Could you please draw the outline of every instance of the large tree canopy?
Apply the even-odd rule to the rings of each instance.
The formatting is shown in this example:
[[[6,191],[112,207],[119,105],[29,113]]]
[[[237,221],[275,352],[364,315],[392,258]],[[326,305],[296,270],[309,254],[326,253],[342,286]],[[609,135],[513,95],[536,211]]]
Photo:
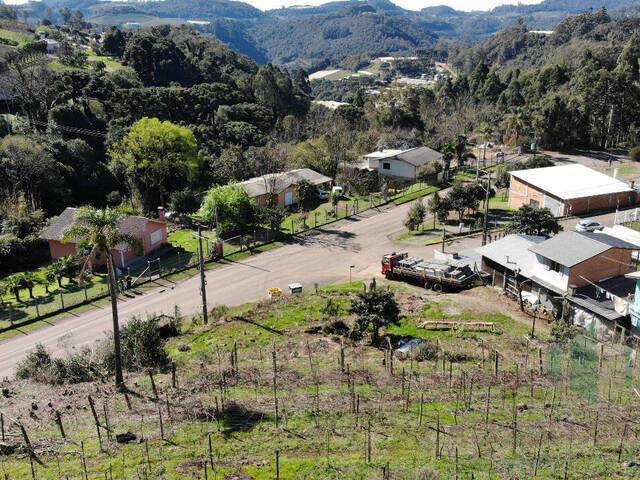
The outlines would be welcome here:
[[[506,226],[505,230],[509,233],[517,233],[529,235],[547,236],[557,233],[563,229],[556,217],[554,217],[549,209],[545,208],[536,208],[529,205],[524,205],[514,212],[512,219]]]
[[[189,128],[178,126],[166,121],[162,122],[157,119],[144,117],[131,126],[128,133],[122,140],[115,142],[109,153],[112,168],[124,181],[129,187],[132,194],[146,211],[152,211],[159,205],[164,205],[171,193],[185,187],[197,175],[200,164],[195,136]]]
[[[242,186],[234,184],[223,186],[218,186],[211,189],[204,198],[202,205],[198,213],[206,222],[217,227],[217,233],[219,237],[225,237],[248,232],[255,223],[256,217],[256,206],[253,200]]]

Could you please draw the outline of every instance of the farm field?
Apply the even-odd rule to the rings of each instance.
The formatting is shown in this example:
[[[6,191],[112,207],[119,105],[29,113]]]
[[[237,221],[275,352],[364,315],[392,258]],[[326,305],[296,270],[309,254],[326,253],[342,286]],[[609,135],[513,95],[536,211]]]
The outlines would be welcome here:
[[[180,336],[170,339],[165,347],[176,367],[175,383],[170,370],[127,374],[128,395],[114,393],[111,379],[74,385],[54,386],[22,381],[4,382],[0,406],[6,429],[5,444],[18,449],[18,454],[0,455],[0,472],[7,478],[32,478],[41,478],[165,478],[322,479],[551,478],[635,478],[637,468],[626,463],[639,456],[638,429],[637,365],[624,366],[618,345],[605,345],[600,366],[593,376],[596,396],[588,398],[571,382],[590,357],[579,358],[562,353],[560,374],[552,360],[547,323],[539,320],[534,340],[527,340],[531,320],[511,302],[485,286],[455,294],[440,295],[390,281],[402,314],[399,324],[382,329],[380,346],[372,346],[370,334],[355,340],[348,332],[356,318],[347,311],[363,283],[355,282],[235,308],[213,307],[210,324],[203,326],[198,318],[184,319]],[[427,341],[419,359],[391,355],[388,347],[413,336]],[[18,423],[25,427],[35,454],[32,463],[24,449]],[[420,323],[438,320],[456,323],[449,329],[419,329]],[[132,432],[137,440],[118,444],[114,435]],[[101,433],[100,445],[88,397],[94,402]],[[470,322],[490,322],[491,330],[473,329]],[[66,440],[61,437],[56,411],[65,430]]]

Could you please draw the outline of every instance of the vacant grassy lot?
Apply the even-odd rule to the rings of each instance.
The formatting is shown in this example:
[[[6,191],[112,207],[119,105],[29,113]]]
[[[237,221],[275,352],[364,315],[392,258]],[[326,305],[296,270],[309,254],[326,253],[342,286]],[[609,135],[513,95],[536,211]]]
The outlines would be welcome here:
[[[632,368],[632,382],[622,372],[622,361],[614,345],[607,345],[602,359],[598,401],[591,404],[575,393],[565,374],[555,385],[545,377],[546,365],[538,359],[538,346],[546,356],[548,333],[545,323],[538,322],[536,340],[527,341],[528,318],[492,289],[480,288],[456,294],[439,295],[392,282],[403,316],[399,325],[383,329],[381,347],[371,346],[369,336],[357,341],[339,333],[354,322],[347,309],[362,286],[356,282],[274,301],[247,305],[227,312],[217,307],[208,326],[186,320],[181,336],[170,340],[166,348],[177,368],[175,387],[170,372],[154,372],[155,394],[148,373],[128,374],[129,395],[115,394],[110,381],[55,387],[19,381],[4,383],[7,394],[0,398],[0,411],[4,414],[7,444],[19,447],[23,442],[17,423],[23,424],[40,463],[34,461],[33,470],[37,479],[81,478],[220,479],[238,471],[260,479],[350,479],[414,479],[635,478],[637,468],[623,463],[640,455],[637,385],[637,366]],[[390,356],[387,346],[411,335],[428,341],[432,352],[420,361]],[[7,478],[31,478],[32,472],[28,454],[0,455],[0,473]],[[454,328],[435,330],[419,328],[427,320],[456,321]],[[101,449],[87,395],[93,399],[101,428]],[[119,444],[112,436],[129,431],[137,435],[134,442]],[[477,330],[469,322],[493,322],[492,330]],[[337,306],[331,318],[322,313],[329,300]],[[62,439],[55,412],[59,412],[67,439]],[[575,368],[580,359],[567,359],[566,368]]]

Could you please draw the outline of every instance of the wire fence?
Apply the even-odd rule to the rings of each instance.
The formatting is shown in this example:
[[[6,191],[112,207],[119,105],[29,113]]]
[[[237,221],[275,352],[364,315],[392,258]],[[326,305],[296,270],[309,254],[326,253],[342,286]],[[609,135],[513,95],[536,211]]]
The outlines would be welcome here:
[[[83,283],[72,283],[62,286],[58,286],[43,294],[24,299],[25,290],[23,288],[20,301],[5,294],[1,302],[0,315],[0,333],[12,329],[27,325],[33,322],[103,298],[109,295],[109,286],[106,274],[93,274]],[[126,294],[129,289],[134,290],[155,280],[198,266],[199,262],[198,253],[175,249],[162,257],[137,262],[136,268],[121,269],[117,287],[121,294]],[[227,240],[203,240],[203,253],[205,262],[213,261],[251,250],[274,241],[277,237],[277,233],[270,230],[257,230],[249,234],[233,237]]]
[[[435,187],[429,183],[417,182],[396,188],[341,202],[337,208],[313,212],[302,219],[298,217],[290,219],[289,226],[283,224],[279,232],[268,229],[260,228],[250,233],[222,240],[212,239],[203,239],[203,253],[205,262],[216,260],[251,250],[272,242],[281,236],[292,236],[311,229],[320,227],[394,201],[418,198]],[[94,274],[84,282],[57,286],[42,294],[27,298],[13,299],[8,291],[0,300],[0,333],[29,324],[34,322],[101,299],[109,295],[109,286],[106,274]],[[190,251],[176,249],[156,258],[152,257],[135,262],[135,266],[119,270],[120,276],[117,287],[121,294],[125,294],[128,289],[136,289],[157,279],[196,267],[199,263],[198,254]],[[22,289],[21,294],[27,293]]]

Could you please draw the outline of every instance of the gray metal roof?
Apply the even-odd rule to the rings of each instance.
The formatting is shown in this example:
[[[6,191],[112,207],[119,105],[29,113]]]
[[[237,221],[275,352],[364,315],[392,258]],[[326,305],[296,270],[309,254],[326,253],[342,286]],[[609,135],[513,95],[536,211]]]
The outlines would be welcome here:
[[[426,164],[433,160],[438,160],[442,158],[442,154],[441,153],[424,146],[422,147],[416,148],[408,150],[396,156],[397,158],[410,164],[416,166],[421,166]]]
[[[442,159],[442,154],[439,152],[424,146],[401,151],[397,150],[392,150],[380,152],[374,152],[365,156],[365,158],[369,158],[380,161],[386,159],[397,159],[418,167],[426,164],[433,160],[438,160]]]
[[[528,249],[546,240],[548,237],[519,234],[510,234],[501,239],[479,248],[477,250],[482,256],[512,271],[518,267],[522,276],[529,277],[533,271],[533,267],[537,263],[535,254]]]
[[[532,252],[567,267],[572,267],[604,252],[612,248],[620,248],[624,249],[637,250],[637,246],[606,234],[587,232],[565,231],[539,244],[533,246],[528,249]]]
[[[302,168],[280,173],[267,174],[260,177],[255,177],[237,184],[244,187],[248,194],[252,197],[263,195],[269,193],[278,194],[295,184],[299,181],[305,179],[315,186],[333,181],[330,177],[325,176],[309,168]]]
[[[626,317],[616,312],[614,302],[611,298],[607,298],[605,293],[597,294],[595,286],[590,284],[583,287],[579,288],[575,295],[568,297],[568,300],[608,320],[616,320]],[[598,287],[619,297],[625,299],[634,293],[636,283],[634,279],[625,278],[625,276],[617,276],[597,283]]]

